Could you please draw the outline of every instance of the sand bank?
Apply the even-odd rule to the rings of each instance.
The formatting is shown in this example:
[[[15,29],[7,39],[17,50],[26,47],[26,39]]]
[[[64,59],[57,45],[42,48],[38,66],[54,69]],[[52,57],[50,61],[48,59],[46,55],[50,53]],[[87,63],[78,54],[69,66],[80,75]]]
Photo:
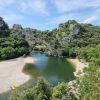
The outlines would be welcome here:
[[[88,64],[86,63],[84,63],[80,61],[77,59],[68,59],[69,61],[73,63],[76,67],[76,72],[75,70],[74,75],[78,77],[84,75],[83,70],[85,67],[88,67]]]
[[[25,58],[21,57],[19,58],[13,59],[0,62],[0,93],[6,92],[6,91],[10,90],[12,86],[17,85],[17,86],[21,85],[26,82],[30,79],[30,76],[26,75],[22,72],[23,68],[26,63],[33,63],[37,61],[37,59],[31,57],[27,57]]]

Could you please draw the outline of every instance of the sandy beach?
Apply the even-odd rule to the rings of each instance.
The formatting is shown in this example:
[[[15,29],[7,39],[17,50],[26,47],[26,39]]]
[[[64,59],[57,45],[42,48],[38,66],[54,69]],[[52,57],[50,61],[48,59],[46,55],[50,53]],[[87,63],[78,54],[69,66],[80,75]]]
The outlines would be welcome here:
[[[79,61],[79,59],[67,59],[74,64],[76,68],[76,72],[75,70],[74,75],[78,77],[84,75],[83,70],[85,67],[88,67],[88,64],[86,63],[82,63],[84,62]]]
[[[21,85],[26,82],[30,79],[30,76],[26,75],[22,72],[23,68],[26,63],[33,63],[37,61],[37,59],[31,57],[27,57],[25,58],[22,57],[18,58],[9,60],[3,61],[0,62],[0,94],[7,91],[11,89],[12,86],[16,85],[17,86]]]
[[[31,77],[27,75],[22,72],[23,68],[26,63],[33,63],[37,61],[37,59],[31,57],[27,57],[25,58],[22,57],[18,58],[9,60],[1,61],[0,64],[0,94],[2,93],[10,90],[12,86],[17,85],[15,86],[19,86],[23,84],[29,80],[30,78]],[[79,77],[78,76],[81,74],[78,74],[80,71],[82,76],[83,72],[83,68],[87,66],[88,65],[81,62],[77,59],[68,59],[69,61],[73,63],[76,67],[76,71],[74,72],[75,76]]]

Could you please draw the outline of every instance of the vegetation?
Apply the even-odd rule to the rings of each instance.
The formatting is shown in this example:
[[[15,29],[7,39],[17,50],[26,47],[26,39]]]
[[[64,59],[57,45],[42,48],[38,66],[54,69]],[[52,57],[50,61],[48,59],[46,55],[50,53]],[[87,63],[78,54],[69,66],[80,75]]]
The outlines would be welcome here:
[[[44,44],[40,44],[42,45],[37,45],[32,49],[35,51],[39,51],[45,53],[48,51],[47,45],[46,47]]]
[[[23,38],[19,38],[19,39],[15,37],[7,37],[5,38],[0,38],[0,60],[7,59],[15,58],[20,56],[24,56],[22,55],[27,54],[25,55],[29,54],[29,49],[27,48],[29,48],[28,44]]]
[[[80,99],[82,100],[86,99],[84,100],[99,100],[100,98],[100,51],[99,53],[100,49],[100,44],[98,45],[94,48],[93,47],[89,48],[87,48],[81,49],[79,55],[80,53],[79,58],[83,59],[81,58],[86,58],[86,61],[90,62],[89,65],[89,67],[84,69],[85,74],[84,77],[83,77],[78,80],[79,82],[78,81],[80,92]]]
[[[19,35],[20,36],[12,35],[11,33],[11,29],[10,31],[9,27],[3,19],[3,18],[0,17],[0,60],[8,59],[15,58],[20,56],[29,54],[29,45],[24,38],[22,34],[21,36]]]
[[[79,59],[83,59],[89,62],[89,67],[84,69],[84,76],[77,79],[77,83],[74,87],[78,89],[78,94],[75,93],[77,92],[70,91],[69,84],[65,83],[58,84],[58,86],[52,87],[52,85],[43,79],[38,80],[38,82],[32,87],[34,88],[28,88],[20,92],[15,91],[13,95],[10,98],[10,100],[100,100],[100,26],[94,26],[90,24],[80,24],[78,23],[74,20],[70,20],[67,22],[59,25],[59,27],[51,31],[45,30],[47,31],[41,31],[34,29],[24,29],[19,25],[18,25],[14,27],[10,30],[6,23],[1,19],[2,23],[3,23],[1,27],[0,28],[0,60],[5,59],[9,59],[24,55],[29,53],[29,46],[37,50],[39,50],[44,52],[48,49],[42,45],[41,47],[40,45],[36,46],[36,44],[46,44],[51,54],[54,55],[68,57],[78,57]]]
[[[14,91],[14,93],[10,98],[10,100],[50,100],[52,93],[52,85],[47,82],[49,81],[47,81],[42,78],[40,78],[35,85],[31,88],[26,89],[22,92],[16,91]]]
[[[84,70],[85,75],[77,79],[76,84],[74,82],[73,86],[71,86],[66,83],[62,83],[58,84],[58,86],[53,87],[52,85],[43,79],[38,80],[37,84],[32,87],[34,88],[27,88],[27,89],[22,91],[21,93],[17,91],[18,92],[14,92],[14,93],[10,98],[10,100],[99,100],[100,98],[100,53],[99,55],[100,48],[100,44],[95,47],[87,48],[82,49],[84,48],[82,48],[80,49],[78,55],[80,56],[78,57],[82,59],[86,58],[86,62],[87,61],[89,62],[89,66],[86,68]],[[76,89],[77,91],[75,91]],[[76,92],[78,91],[78,93]]]
[[[60,45],[62,53],[62,56],[65,55],[68,57],[74,57],[79,55],[77,54],[79,49],[79,48],[88,47],[86,48],[94,47],[100,43],[100,26],[95,26],[88,24],[78,24],[76,21],[72,20],[60,25],[58,29],[54,31],[56,33],[56,37],[60,43],[59,45]]]
[[[99,53],[100,49],[100,44],[99,44],[94,48],[95,47],[85,48],[81,48],[77,51],[79,52],[78,56],[80,59],[84,59],[88,62],[92,62],[97,63],[99,64],[100,58],[100,51]]]
[[[42,44],[46,45],[48,49],[48,50],[53,57],[54,55],[59,56],[74,57],[78,56],[77,54],[78,49],[85,47],[94,47],[100,43],[100,26],[94,26],[90,24],[80,24],[78,23],[74,20],[69,20],[68,22],[60,24],[58,27],[59,28],[56,28],[50,31],[48,30],[42,31],[34,29],[27,28],[23,29],[21,25],[14,25],[12,29],[11,30],[11,35],[14,36],[19,36],[25,39],[29,43],[30,47],[34,49],[34,48],[40,50],[39,49],[41,48],[35,48],[36,47],[38,46],[36,45]],[[41,47],[42,51],[46,51],[45,50],[43,50],[47,48],[42,48]]]
[[[9,100],[76,100],[77,98],[72,93],[68,92],[69,90],[67,83],[62,83],[57,85],[59,86],[53,87],[48,81],[44,80],[46,79],[40,78],[39,79],[35,85],[31,88],[24,89],[23,91],[19,91],[17,90],[13,91],[13,93],[11,97],[10,96]]]

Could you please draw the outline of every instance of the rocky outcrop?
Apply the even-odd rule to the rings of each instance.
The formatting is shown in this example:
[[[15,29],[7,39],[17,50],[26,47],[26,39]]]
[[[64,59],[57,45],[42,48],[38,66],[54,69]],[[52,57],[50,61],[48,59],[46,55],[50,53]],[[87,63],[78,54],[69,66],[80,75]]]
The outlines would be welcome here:
[[[70,20],[67,22],[59,25],[58,29],[56,31],[56,37],[58,42],[57,43],[55,41],[55,45],[56,43],[57,45],[59,47],[55,48],[55,51],[58,56],[62,55],[62,48],[68,47],[71,43],[73,43],[74,40],[78,38],[78,36],[81,36],[82,34],[82,30],[83,30],[80,24],[78,23],[74,20]]]
[[[49,51],[48,53],[51,55],[56,56],[60,56],[62,53],[61,49],[63,45],[64,46],[67,45],[74,40],[75,36],[76,36],[81,33],[80,30],[81,32],[81,27],[77,22],[73,20],[69,20],[68,22],[60,25],[60,26],[55,33],[51,31],[51,32],[45,34],[43,31],[41,31],[34,29],[28,28],[24,28],[20,25],[16,24],[15,23],[11,30],[11,34],[21,36],[23,36],[25,40],[29,43],[30,47],[32,48],[38,44],[44,44],[48,47]],[[63,30],[59,28],[61,27],[65,27],[63,28],[68,30],[66,31],[65,32],[65,36],[61,36],[62,34],[63,33],[58,34],[59,31],[63,32],[61,31]],[[57,34],[59,37],[58,39],[56,36]],[[49,38],[49,42],[48,40]],[[66,33],[67,32],[69,33]]]
[[[0,17],[0,37],[3,37],[8,36],[10,31],[9,32],[9,28],[5,21],[4,21],[2,17]]]
[[[92,25],[86,24],[80,24],[78,23],[74,20],[70,20],[65,23],[60,24],[58,28],[55,28],[55,29],[51,31],[47,30],[46,31],[42,31],[35,29],[27,28],[23,28],[21,25],[15,24],[13,26],[10,30],[9,32],[9,28],[8,26],[3,19],[3,18],[0,17],[0,37],[3,37],[9,35],[10,32],[10,36],[14,37],[21,38],[25,39],[28,43],[30,47],[31,48],[35,48],[33,47],[37,45],[38,44],[43,44],[47,46],[49,50],[48,54],[55,56],[61,56],[65,51],[70,52],[66,50],[66,48],[69,49],[67,48],[73,49],[75,47],[81,47],[89,45],[91,45],[91,43],[94,45],[98,43],[100,43],[100,37],[99,39],[100,33],[100,27],[96,27]],[[97,39],[96,41],[92,41],[96,39],[94,38],[97,37]],[[88,38],[88,39],[85,38],[89,37]],[[91,38],[92,36],[92,40]]]
[[[81,34],[82,27],[74,20],[70,20],[66,23],[62,24],[63,27],[68,30],[68,33],[64,36],[62,36],[61,40],[59,39],[61,45],[65,45],[63,46],[67,45],[73,41],[75,37],[76,37],[80,34]]]
[[[70,34],[67,37],[63,39],[65,40],[65,42],[63,44],[68,44],[73,41],[74,39],[78,34],[81,34],[81,31],[80,30],[81,30],[81,28],[80,25],[77,24],[77,25],[74,26],[73,24],[73,27],[70,29]],[[65,43],[65,42],[67,42]]]
[[[45,37],[41,34],[39,33],[42,33],[38,30],[29,28],[22,28],[22,26],[17,24],[16,24],[12,27],[11,31],[11,35],[15,36],[19,36],[23,37],[24,35],[24,38],[28,43],[30,47],[30,48],[34,48],[37,44],[43,44],[47,46],[49,50],[49,54],[52,55],[54,55],[52,53],[53,49],[52,51],[52,46],[49,44],[51,43],[49,43],[42,37]]]

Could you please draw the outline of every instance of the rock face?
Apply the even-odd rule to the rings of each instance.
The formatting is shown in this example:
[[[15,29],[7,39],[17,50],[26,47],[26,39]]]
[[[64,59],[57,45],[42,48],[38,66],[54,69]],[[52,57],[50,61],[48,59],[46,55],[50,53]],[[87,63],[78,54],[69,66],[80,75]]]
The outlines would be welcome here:
[[[10,31],[9,32],[9,28],[5,21],[4,21],[2,17],[0,17],[0,37],[3,37],[8,36]]]
[[[51,32],[50,30],[49,34],[42,31],[36,30],[37,29],[26,28],[22,28],[22,26],[17,24],[14,24],[14,25],[11,30],[11,34],[13,35],[20,36],[24,37],[25,39],[29,44],[31,48],[32,48],[38,44],[43,44],[47,46],[49,50],[49,54],[55,56],[60,56],[62,54],[61,49],[62,46],[67,45],[74,40],[74,37],[78,35],[79,34],[80,34],[81,27],[80,26],[76,21],[72,20],[71,20],[66,23],[61,25],[64,27],[64,28],[68,30],[68,33],[65,31],[65,36],[60,36],[63,34],[61,33],[62,31],[60,28],[56,30],[58,31],[53,34],[52,30]],[[60,34],[58,35],[58,32],[61,30]],[[55,37],[57,36],[57,34],[59,38]],[[67,34],[68,34],[67,36],[66,34]]]
[[[21,25],[17,24],[14,24],[11,30],[11,34],[15,36],[22,36],[23,29]]]
[[[58,51],[57,47],[58,48],[56,44],[55,43],[51,43],[46,40],[47,38],[44,33],[42,35],[42,31],[36,30],[37,29],[26,28],[22,28],[22,26],[20,25],[14,25],[12,29],[11,30],[11,34],[15,36],[23,36],[24,38],[28,43],[31,48],[33,48],[38,44],[42,44],[46,45],[49,50],[48,54],[51,55],[55,56],[53,55],[57,56],[59,51]]]
[[[47,31],[42,31],[35,29],[27,28],[23,28],[21,25],[15,24],[13,26],[9,31],[9,29],[8,25],[4,22],[3,18],[0,17],[0,37],[4,37],[9,35],[13,37],[13,36],[18,38],[22,38],[26,40],[28,43],[30,47],[30,48],[34,48],[37,44],[43,44],[47,46],[49,50],[48,54],[55,56],[61,56],[64,54],[62,53],[66,51],[69,52],[68,49],[68,48],[73,49],[75,49],[76,45],[78,47],[88,46],[86,45],[91,45],[91,43],[94,45],[98,43],[100,43],[100,28],[99,26],[97,27],[87,24],[80,24],[75,21],[76,20],[70,20],[66,22],[59,25],[57,29],[56,27],[55,29],[51,31],[45,30]],[[92,41],[93,40],[95,40],[95,35],[97,38],[97,40],[96,41]],[[89,40],[86,39],[88,36]],[[91,36],[92,38],[92,40],[91,41]],[[96,34],[93,34],[94,33]],[[66,49],[67,47],[67,50]]]
[[[64,37],[63,37],[62,41],[62,45],[67,45],[74,40],[74,38],[80,34],[81,34],[81,27],[77,22],[73,20],[70,20],[67,22],[69,31],[69,35],[67,35]]]
[[[42,34],[40,33],[42,32],[35,29],[27,28],[22,28],[22,26],[17,24],[15,24],[11,30],[11,35],[24,37],[24,38],[28,43],[31,48],[33,48],[38,44],[43,44],[47,46],[49,50],[49,54],[53,55],[52,54],[52,49],[49,43],[44,39]]]
[[[82,27],[79,25],[81,24],[79,24],[74,20],[70,20],[67,22],[59,25],[59,28],[55,31],[57,31],[56,34],[56,38],[54,38],[58,40],[57,41],[53,43],[58,47],[53,49],[55,50],[53,51],[57,52],[55,54],[58,56],[62,55],[62,50],[61,50],[64,46],[64,48],[68,46],[69,46],[70,43],[74,41],[77,37],[78,36],[82,34],[81,29],[82,31]]]

